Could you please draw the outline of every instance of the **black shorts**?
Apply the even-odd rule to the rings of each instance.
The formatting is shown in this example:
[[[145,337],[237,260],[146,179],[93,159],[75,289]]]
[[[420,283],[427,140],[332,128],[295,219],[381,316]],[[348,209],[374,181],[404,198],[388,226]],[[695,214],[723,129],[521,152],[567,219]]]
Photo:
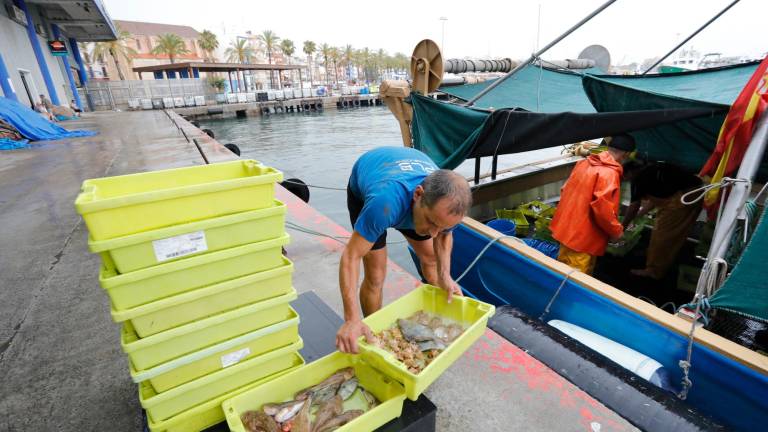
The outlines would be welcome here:
[[[347,189],[347,204],[350,216],[350,219],[353,230],[357,219],[364,206],[364,201],[356,196],[351,190],[348,184]],[[420,235],[413,230],[409,229],[396,229],[408,238],[418,241],[423,241],[432,238],[429,235],[425,236]],[[384,248],[386,245],[387,232],[386,231],[375,241],[371,250],[376,250]]]

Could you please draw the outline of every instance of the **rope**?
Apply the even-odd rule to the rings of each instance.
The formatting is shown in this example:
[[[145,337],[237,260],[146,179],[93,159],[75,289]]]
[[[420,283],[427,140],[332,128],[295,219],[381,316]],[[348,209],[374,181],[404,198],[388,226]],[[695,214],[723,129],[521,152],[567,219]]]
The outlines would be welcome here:
[[[314,185],[312,184],[303,183],[295,181],[288,180],[284,180],[283,183],[287,183],[306,186],[315,188],[320,189],[324,189],[341,191],[345,191],[348,189],[344,188],[341,188],[325,186]]]
[[[290,221],[285,221],[286,228],[316,236],[329,238],[334,240],[344,245],[348,244],[344,241],[350,238],[350,236],[335,236],[323,233],[301,225],[295,223]],[[399,244],[407,242],[407,240],[401,240],[397,241],[386,242],[388,245],[395,244]]]
[[[559,295],[566,282],[570,277],[576,270],[572,268],[565,276],[561,282],[558,288],[548,303],[541,315],[540,314],[539,320],[544,321],[544,317],[549,314],[551,306]]]
[[[714,189],[731,186],[733,184],[743,182],[751,183],[751,181],[747,179],[724,177],[720,182],[701,186],[683,194],[680,199],[681,203],[685,205],[691,205],[703,200],[708,192]],[[687,198],[692,195],[696,195],[694,199],[690,201]]]
[[[503,238],[507,238],[514,239],[522,244],[526,244],[522,240],[513,236],[503,235],[493,239],[489,242],[486,245],[474,259],[465,270],[459,277],[454,280],[458,284],[474,266],[489,248],[495,243]]]

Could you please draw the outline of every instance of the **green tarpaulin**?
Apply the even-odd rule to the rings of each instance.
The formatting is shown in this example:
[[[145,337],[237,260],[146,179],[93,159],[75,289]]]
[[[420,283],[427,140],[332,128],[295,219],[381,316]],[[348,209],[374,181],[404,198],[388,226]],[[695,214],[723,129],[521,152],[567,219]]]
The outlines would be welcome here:
[[[454,168],[468,158],[527,151],[561,145],[628,131],[636,138],[640,154],[650,160],[663,160],[677,164],[696,173],[710,155],[728,108],[756,68],[756,62],[704,71],[648,76],[620,76],[579,74],[528,66],[481,98],[473,109],[413,95],[414,118],[412,127],[415,147],[424,151],[443,167]],[[487,86],[487,83],[444,88],[443,92],[468,100]],[[761,169],[761,179],[768,173],[768,169]]]
[[[763,266],[768,255],[768,222],[764,211],[750,241],[737,264],[728,278],[723,285],[710,300],[710,305],[714,308],[724,309],[745,315],[768,322],[768,285],[765,281],[766,277],[762,271]]]

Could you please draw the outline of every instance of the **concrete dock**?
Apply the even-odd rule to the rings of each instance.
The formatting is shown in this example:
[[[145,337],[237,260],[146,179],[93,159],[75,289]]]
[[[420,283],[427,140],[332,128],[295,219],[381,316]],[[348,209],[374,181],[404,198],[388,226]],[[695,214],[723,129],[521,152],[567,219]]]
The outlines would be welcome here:
[[[97,282],[99,258],[87,250],[87,229],[72,205],[84,179],[231,160],[235,156],[177,115],[157,111],[88,113],[65,127],[98,130],[98,136],[36,143],[31,148],[0,153],[0,221],[2,244],[0,256],[0,431],[92,431],[141,431],[142,417],[135,384],[130,379],[126,357],[120,349],[119,326],[110,318],[108,298]],[[489,330],[426,393],[438,407],[438,431],[495,430],[572,431],[616,431],[635,430],[633,426],[550,369]],[[291,230],[292,243],[285,248],[295,264],[294,285],[299,293],[313,290],[337,313],[342,312],[337,280],[339,257],[343,246],[336,241]],[[330,235],[349,235],[346,230],[278,186],[277,196],[289,206],[289,221]],[[390,261],[384,300],[388,303],[418,285],[416,278]],[[184,135],[197,139],[198,145],[188,142]]]

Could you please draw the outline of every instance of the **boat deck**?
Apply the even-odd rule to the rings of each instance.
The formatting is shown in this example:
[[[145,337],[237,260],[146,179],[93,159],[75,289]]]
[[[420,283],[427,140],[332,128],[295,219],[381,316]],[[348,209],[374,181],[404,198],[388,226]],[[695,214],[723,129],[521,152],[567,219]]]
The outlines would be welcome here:
[[[0,224],[2,231],[0,293],[0,430],[141,430],[141,408],[119,342],[119,328],[109,316],[109,300],[97,282],[98,256],[88,253],[86,228],[74,209],[74,200],[84,179],[206,163],[202,154],[212,163],[234,157],[227,150],[181,119],[186,134],[199,139],[200,148],[188,142],[164,112],[89,113],[79,120],[68,122],[66,127],[99,130],[98,136],[37,143],[29,149],[0,153]],[[438,406],[437,429],[441,431],[487,430],[606,431],[636,430],[632,425],[550,369],[490,330],[427,391],[428,397]],[[336,241],[291,230],[292,242],[286,249],[295,264],[294,285],[299,292],[313,291],[338,313],[342,311],[337,282],[337,268],[342,245]],[[348,236],[346,230],[278,186],[278,198],[287,203],[291,222],[325,233]],[[390,261],[385,291],[385,302],[389,302],[418,285],[415,277]]]

